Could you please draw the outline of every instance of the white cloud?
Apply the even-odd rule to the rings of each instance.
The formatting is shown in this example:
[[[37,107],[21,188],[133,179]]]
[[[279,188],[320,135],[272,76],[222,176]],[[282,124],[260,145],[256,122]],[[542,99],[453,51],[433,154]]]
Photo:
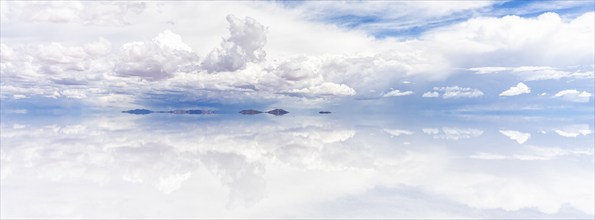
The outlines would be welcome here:
[[[595,78],[594,72],[586,69],[582,69],[577,67],[571,68],[557,68],[549,66],[520,66],[518,67],[481,67],[469,68],[469,70],[474,72],[477,74],[491,74],[495,73],[506,74],[512,74],[524,80],[530,81],[541,80],[546,80],[567,78],[586,79],[590,79]]]
[[[45,61],[54,64],[58,64],[71,63],[83,60],[87,55],[82,47],[66,47],[59,43],[52,43],[48,45],[40,45],[37,52],[37,56],[41,61]]]
[[[561,98],[568,101],[577,102],[589,102],[590,98],[591,98],[592,94],[586,91],[579,92],[578,90],[574,89],[570,89],[568,90],[564,90],[560,91],[552,97]]]
[[[435,98],[440,97],[440,94],[438,92],[434,91],[429,91],[424,93],[423,92],[422,97],[427,98]]]
[[[414,94],[414,92],[412,91],[405,91],[401,92],[400,90],[393,90],[389,92],[388,92],[383,95],[383,97],[393,97],[402,96],[406,96]]]
[[[322,83],[322,84],[309,87],[301,89],[296,89],[288,91],[287,93],[296,94],[312,95],[333,96],[352,96],[356,94],[355,90],[343,84],[338,84],[327,82]]]
[[[587,50],[583,48],[594,48],[595,44],[592,40],[595,36],[595,25],[592,21],[594,18],[595,12],[587,12],[572,20],[563,20],[557,13],[549,12],[530,18],[516,16],[492,17],[477,17],[451,26],[434,29],[423,34],[422,39],[431,43],[446,56],[451,56],[449,60],[455,66],[464,68],[493,66],[495,59],[503,66],[546,66],[561,67],[579,65],[590,65],[595,57],[594,50]]]
[[[500,133],[506,136],[520,144],[522,144],[526,142],[531,136],[531,134],[529,133],[525,133],[517,131],[511,130],[499,130]]]
[[[422,96],[427,98],[432,97],[439,97],[440,95],[438,92],[442,92],[442,98],[444,99],[459,98],[472,98],[482,96],[484,95],[483,92],[477,89],[468,88],[456,86],[449,86],[447,87],[434,87],[432,91],[425,92]]]
[[[119,26],[130,24],[126,17],[132,14],[140,14],[145,8],[145,3],[137,2],[12,2],[2,5],[2,16],[7,18],[11,21],[25,21],[45,23],[77,23],[87,25],[110,26],[112,25]]]
[[[499,94],[499,96],[516,96],[522,94],[527,94],[531,92],[531,90],[528,86],[521,82],[520,82],[515,86],[511,87],[507,90],[506,90]]]

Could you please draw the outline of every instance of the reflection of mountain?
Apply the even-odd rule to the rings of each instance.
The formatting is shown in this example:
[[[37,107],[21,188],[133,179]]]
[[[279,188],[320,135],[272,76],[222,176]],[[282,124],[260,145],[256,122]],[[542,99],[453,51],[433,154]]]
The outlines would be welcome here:
[[[273,109],[275,110],[271,110],[267,112],[267,113],[279,116],[289,113],[288,111],[281,109]]]
[[[212,114],[215,112],[212,110],[180,110],[160,111],[153,111],[146,109],[136,109],[132,110],[122,111],[122,113],[124,113],[142,115],[154,113],[160,113],[179,114]]]
[[[145,109],[136,109],[132,110],[122,111],[122,113],[126,113],[133,114],[142,115],[147,114],[154,113],[153,111]]]
[[[249,109],[250,110],[243,110],[239,112],[239,113],[247,115],[253,115],[262,113],[261,111]]]
[[[281,116],[290,112],[287,111],[282,109],[275,109],[273,110],[267,111],[266,113],[278,116]],[[250,109],[246,110],[241,110],[239,113],[246,115],[253,115],[262,113],[262,111],[261,111]]]

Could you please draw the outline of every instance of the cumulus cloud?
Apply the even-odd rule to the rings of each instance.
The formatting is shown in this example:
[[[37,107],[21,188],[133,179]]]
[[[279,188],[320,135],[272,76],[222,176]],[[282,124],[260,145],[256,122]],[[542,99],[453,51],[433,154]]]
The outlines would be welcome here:
[[[176,72],[181,71],[189,72],[196,69],[196,63],[198,60],[198,56],[192,52],[191,48],[183,42],[181,36],[174,33],[169,30],[165,30],[150,41],[148,42],[133,42],[124,44],[121,49],[119,58],[114,68],[114,72],[120,76],[135,76],[152,81],[161,80],[173,77]]]
[[[228,15],[227,20],[230,26],[229,28],[230,36],[224,39],[219,48],[212,50],[202,63],[202,67],[209,72],[234,71],[245,68],[247,62],[261,62],[265,60],[266,54],[263,48],[265,45],[267,40],[266,33],[266,27],[261,24],[251,17],[240,19],[232,15]]]
[[[554,97],[563,99],[568,101],[577,102],[589,102],[590,98],[592,94],[586,91],[579,92],[578,90],[574,89],[570,89],[568,90],[564,90],[560,91],[553,96]]]
[[[422,97],[427,98],[436,98],[440,97],[440,94],[438,92],[434,91],[429,91],[424,93],[423,92]]]
[[[515,86],[511,87],[507,90],[506,90],[499,94],[499,96],[516,96],[522,94],[527,94],[531,92],[531,90],[528,86],[521,82],[520,82]]]
[[[500,133],[506,136],[520,144],[522,144],[526,142],[531,136],[531,134],[529,133],[525,133],[513,130],[499,130]]]
[[[393,90],[389,92],[388,92],[383,95],[383,97],[393,97],[402,96],[406,96],[414,94],[414,92],[412,91],[405,91],[401,92],[400,90]]]

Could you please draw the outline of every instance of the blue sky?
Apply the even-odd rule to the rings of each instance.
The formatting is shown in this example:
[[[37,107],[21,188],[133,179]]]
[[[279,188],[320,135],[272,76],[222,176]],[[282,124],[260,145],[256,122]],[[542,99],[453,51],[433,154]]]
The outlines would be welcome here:
[[[593,112],[594,68],[595,53],[594,38],[594,3],[590,1],[494,1],[290,2],[131,2],[3,2],[1,14],[1,98],[3,112],[21,109],[66,108],[75,109],[181,108],[208,107],[217,109],[249,107],[303,109],[342,108],[346,106],[362,106],[347,109],[369,109],[377,106],[455,111],[499,112],[524,109],[562,112],[572,109],[582,112]]]

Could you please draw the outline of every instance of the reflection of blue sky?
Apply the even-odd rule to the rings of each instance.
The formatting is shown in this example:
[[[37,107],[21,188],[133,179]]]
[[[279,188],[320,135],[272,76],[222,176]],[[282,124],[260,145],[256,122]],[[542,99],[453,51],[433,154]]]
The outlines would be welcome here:
[[[495,120],[479,120],[475,118],[414,115],[407,117],[359,115],[341,115],[291,114],[280,117],[265,115],[247,116],[236,114],[206,116],[161,114],[140,116],[114,113],[51,117],[17,117],[24,114],[2,114],[2,217],[20,216],[37,217],[143,217],[387,217],[397,215],[415,217],[492,217],[496,218],[549,217],[579,218],[593,216],[594,191],[593,172],[593,120],[571,120],[555,117],[547,120],[508,116]],[[531,136],[521,144],[501,131],[527,133]]]

